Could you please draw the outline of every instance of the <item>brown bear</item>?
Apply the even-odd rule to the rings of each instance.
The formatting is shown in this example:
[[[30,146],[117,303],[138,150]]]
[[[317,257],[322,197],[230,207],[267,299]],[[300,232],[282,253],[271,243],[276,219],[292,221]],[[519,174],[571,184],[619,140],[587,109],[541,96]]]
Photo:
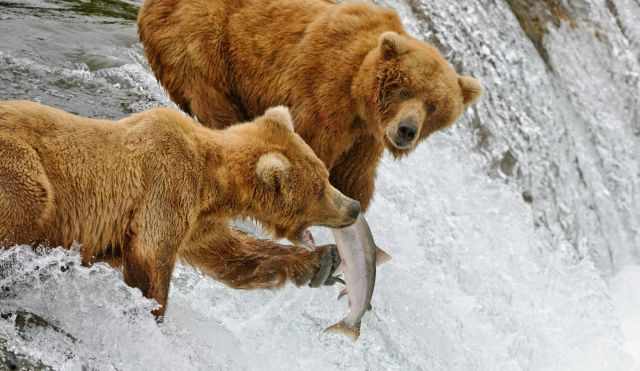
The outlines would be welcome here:
[[[35,102],[0,102],[0,245],[30,243],[69,247],[75,241],[80,243],[83,264],[104,260],[122,267],[125,281],[162,305],[153,313],[159,316],[165,311],[171,276],[177,257],[230,286],[237,288],[279,287],[289,280],[301,286],[318,273],[322,259],[332,250],[328,245],[312,252],[301,248],[288,248],[267,240],[257,240],[228,227],[231,218],[250,218],[258,221],[276,236],[298,241],[302,232],[311,225],[342,227],[352,224],[360,213],[359,203],[343,195],[329,184],[329,172],[308,146],[294,131],[289,111],[283,107],[272,108],[252,122],[236,125],[225,130],[213,130],[203,127],[179,112],[163,108],[153,109],[115,122],[83,118]]]
[[[482,87],[476,79],[458,75],[435,48],[408,35],[395,11],[365,2],[345,2],[338,4],[324,0],[145,0],[138,17],[139,35],[151,68],[172,99],[180,108],[208,126],[221,128],[256,116],[269,106],[282,104],[290,107],[298,133],[307,142],[330,171],[332,183],[345,194],[360,201],[365,210],[373,197],[376,169],[386,147],[395,157],[401,157],[414,149],[418,143],[436,131],[449,126],[481,95]]]

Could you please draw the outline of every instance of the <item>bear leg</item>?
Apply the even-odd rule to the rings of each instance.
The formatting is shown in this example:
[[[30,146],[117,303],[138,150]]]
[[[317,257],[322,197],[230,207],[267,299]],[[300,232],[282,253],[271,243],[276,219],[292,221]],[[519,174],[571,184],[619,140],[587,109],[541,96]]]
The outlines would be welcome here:
[[[152,311],[160,323],[166,310],[172,272],[175,265],[176,254],[174,249],[170,247],[160,246],[155,248],[147,247],[138,242],[133,242],[131,245],[123,249],[122,256],[122,269],[125,282],[130,286],[135,287],[140,289],[145,297],[155,299],[160,306]]]
[[[336,161],[330,170],[330,182],[345,195],[359,201],[363,212],[366,211],[373,197],[375,186],[376,170],[384,150],[377,139],[371,136],[362,136],[355,142],[353,146]]]
[[[258,240],[238,231],[232,230],[223,231],[217,230],[183,247],[179,253],[181,259],[201,270],[205,273],[233,288],[244,289],[273,288],[281,287],[288,281],[293,283],[297,286],[301,286],[311,282],[314,288],[325,283],[335,269],[334,262],[331,252],[336,247],[328,246],[321,246],[312,251],[283,245],[267,240]]]
[[[175,265],[178,248],[183,242],[188,226],[188,208],[182,206],[192,204],[192,196],[195,192],[186,185],[181,188],[182,192],[175,192],[169,181],[159,181],[154,183],[147,189],[148,195],[144,203],[130,221],[128,233],[129,239],[121,248],[123,277],[127,284],[140,289],[145,297],[155,299],[161,306],[151,312],[161,321],[166,309],[171,277]],[[119,263],[117,250],[111,255],[113,263]],[[180,178],[188,175],[177,173],[177,169],[173,177]]]
[[[53,192],[43,167],[35,150],[22,141],[6,136],[0,136],[0,196],[0,244],[38,243],[42,241],[42,231],[43,227],[53,214]]]

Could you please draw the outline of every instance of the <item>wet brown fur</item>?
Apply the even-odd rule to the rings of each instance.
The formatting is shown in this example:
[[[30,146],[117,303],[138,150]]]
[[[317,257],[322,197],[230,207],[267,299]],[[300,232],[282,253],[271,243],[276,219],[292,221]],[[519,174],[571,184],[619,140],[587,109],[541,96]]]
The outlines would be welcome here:
[[[452,124],[482,93],[478,80],[459,76],[435,48],[408,35],[395,11],[368,3],[346,2],[339,4],[323,0],[146,0],[138,16],[139,34],[152,69],[173,100],[185,111],[196,116],[204,124],[213,127],[224,127],[259,114],[267,107],[278,104],[291,106],[297,131],[330,170],[332,183],[345,194],[360,201],[365,210],[373,196],[376,169],[386,146],[397,158],[414,149],[418,142],[436,131]],[[398,123],[406,119],[415,120],[420,133],[409,146],[401,148],[394,145]]]
[[[298,248],[288,248],[268,240],[256,240],[227,226],[231,218],[243,217],[257,220],[278,236],[292,238],[312,224],[340,224],[349,218],[335,196],[341,196],[329,183],[327,170],[306,144],[292,131],[286,108],[272,110],[252,122],[220,130],[207,129],[179,112],[159,107],[115,122],[84,118],[32,102],[0,102],[0,246],[27,243],[69,247],[75,241],[80,242],[83,263],[89,265],[97,261],[106,261],[123,269],[124,280],[161,304],[155,315],[164,314],[172,269],[179,258],[234,288],[262,288],[282,286],[287,280],[302,286],[318,269],[322,248],[312,252]]]

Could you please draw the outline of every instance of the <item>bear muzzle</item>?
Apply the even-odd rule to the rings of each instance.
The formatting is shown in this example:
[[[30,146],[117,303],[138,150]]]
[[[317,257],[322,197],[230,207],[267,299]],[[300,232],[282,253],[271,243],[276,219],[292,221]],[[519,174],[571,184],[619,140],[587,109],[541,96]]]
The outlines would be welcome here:
[[[330,188],[330,196],[333,210],[329,213],[333,214],[329,221],[323,226],[334,228],[341,228],[349,226],[355,222],[360,214],[361,210],[361,206],[359,202],[346,196],[332,186]]]
[[[404,118],[395,125],[390,126],[386,131],[387,137],[393,146],[401,150],[411,149],[414,146],[420,130],[420,126],[415,118],[410,117],[408,118]]]

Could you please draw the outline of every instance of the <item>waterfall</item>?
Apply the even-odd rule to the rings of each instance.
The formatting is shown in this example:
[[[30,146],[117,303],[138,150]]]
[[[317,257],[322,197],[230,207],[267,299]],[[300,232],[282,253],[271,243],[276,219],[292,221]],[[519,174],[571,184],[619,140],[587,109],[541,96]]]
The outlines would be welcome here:
[[[340,288],[304,289],[289,287],[274,291],[242,291],[229,289],[187,267],[179,266],[174,276],[166,321],[158,326],[148,312],[154,304],[123,283],[121,274],[107,266],[81,267],[77,250],[54,249],[43,253],[23,245],[0,253],[0,356],[37,361],[56,369],[140,370],[212,369],[494,370],[640,370],[640,118],[640,0],[381,0],[379,4],[397,9],[410,33],[437,46],[458,71],[481,79],[486,90],[484,97],[451,128],[428,139],[412,155],[398,162],[386,156],[378,172],[376,196],[367,216],[378,244],[391,253],[393,260],[379,268],[372,310],[364,318],[359,342],[321,334],[322,329],[342,317],[347,305],[335,299]],[[33,99],[91,116],[116,117],[151,106],[171,104],[145,64],[137,39],[131,2],[103,1],[95,9],[79,1],[10,0],[0,8],[0,99]],[[314,229],[318,244],[330,241],[327,230]]]

